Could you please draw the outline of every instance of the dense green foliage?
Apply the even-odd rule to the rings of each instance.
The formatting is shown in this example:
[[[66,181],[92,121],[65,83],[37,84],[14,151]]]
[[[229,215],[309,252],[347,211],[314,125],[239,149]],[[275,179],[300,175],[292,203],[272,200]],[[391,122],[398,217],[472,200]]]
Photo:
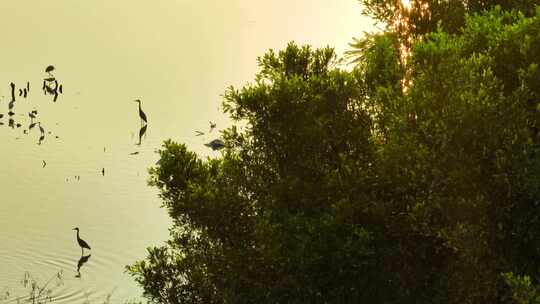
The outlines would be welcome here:
[[[260,71],[252,84],[240,89],[231,88],[225,93],[224,110],[244,128],[233,127],[223,132],[227,147],[219,159],[202,159],[182,145],[167,140],[160,152],[160,164],[151,169],[151,185],[159,187],[164,204],[174,221],[169,242],[164,246],[150,249],[148,258],[128,268],[154,303],[513,303],[537,303],[540,298],[537,286],[540,276],[540,68],[540,9],[533,9],[530,1],[515,1],[524,12],[497,7],[486,13],[463,17],[462,29],[447,30],[444,24],[419,33],[424,36],[410,45],[410,55],[405,61],[401,52],[402,33],[391,32],[369,35],[359,42],[357,65],[353,71],[342,70],[332,49],[313,49],[292,44],[278,54],[271,51],[259,59]],[[384,15],[384,1],[365,1],[371,11]]]

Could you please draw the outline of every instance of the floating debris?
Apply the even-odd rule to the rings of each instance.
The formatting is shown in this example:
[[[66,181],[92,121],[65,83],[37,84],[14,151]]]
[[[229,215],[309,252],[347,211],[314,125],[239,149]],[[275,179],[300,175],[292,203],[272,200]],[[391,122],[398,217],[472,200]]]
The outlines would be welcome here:
[[[219,150],[225,147],[225,143],[221,140],[219,139],[215,139],[210,142],[204,145],[213,149],[211,150],[215,150],[213,151]]]

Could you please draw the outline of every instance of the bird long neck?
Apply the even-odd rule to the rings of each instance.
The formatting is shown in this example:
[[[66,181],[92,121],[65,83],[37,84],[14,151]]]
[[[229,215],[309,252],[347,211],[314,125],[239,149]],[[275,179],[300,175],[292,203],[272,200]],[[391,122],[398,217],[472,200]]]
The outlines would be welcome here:
[[[77,239],[79,240],[80,239],[79,234],[79,230],[77,230]]]

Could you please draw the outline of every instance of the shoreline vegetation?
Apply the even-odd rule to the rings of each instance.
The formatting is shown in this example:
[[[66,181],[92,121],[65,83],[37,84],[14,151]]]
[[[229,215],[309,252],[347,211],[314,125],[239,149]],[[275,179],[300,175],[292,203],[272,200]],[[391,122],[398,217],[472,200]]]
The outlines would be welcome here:
[[[159,151],[160,161],[150,171],[149,184],[159,190],[163,206],[173,220],[169,241],[163,246],[149,248],[146,258],[126,268],[144,289],[144,296],[153,303],[540,303],[540,216],[540,85],[540,9],[536,0],[391,1],[363,0],[364,13],[385,25],[385,29],[354,40],[346,57],[355,66],[348,70],[331,47],[316,49],[291,43],[281,51],[270,50],[258,59],[259,71],[252,82],[240,88],[229,87],[223,96],[223,109],[235,125],[221,132],[223,145],[219,157],[202,159],[184,144],[166,140]]]
[[[10,291],[10,288],[6,287],[0,290],[0,304],[6,303],[29,304],[38,304],[55,303],[60,300],[57,299],[63,295],[54,295],[55,289],[64,285],[64,276],[63,271],[58,271],[42,283],[29,272],[25,272],[23,277],[19,282],[21,286],[24,290],[24,294],[18,294]],[[115,303],[130,304],[142,304],[142,300],[120,300],[122,302],[112,301],[114,290],[109,293],[101,300],[89,301],[89,294],[85,294],[85,299],[78,302],[81,304],[90,304],[94,303],[105,304]]]

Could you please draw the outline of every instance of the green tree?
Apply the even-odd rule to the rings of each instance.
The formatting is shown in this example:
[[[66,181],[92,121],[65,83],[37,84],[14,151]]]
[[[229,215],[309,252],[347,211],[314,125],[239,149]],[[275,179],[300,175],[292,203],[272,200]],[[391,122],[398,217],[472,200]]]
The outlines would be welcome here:
[[[387,32],[366,37],[357,53],[358,62],[353,72],[342,69],[332,48],[316,49],[289,44],[286,49],[277,53],[270,51],[259,59],[260,70],[253,83],[239,89],[229,88],[224,96],[224,109],[242,128],[232,127],[223,133],[227,147],[218,159],[202,159],[182,145],[167,140],[160,151],[160,164],[150,170],[150,184],[159,188],[163,202],[174,222],[168,244],[150,249],[146,259],[128,267],[151,301],[158,303],[506,303],[530,301],[536,297],[540,265],[540,136],[540,69],[540,10],[523,12],[519,7],[510,11],[497,7],[482,14],[464,15],[461,29],[448,31],[443,25],[411,42],[408,60],[403,60],[400,33]]]

